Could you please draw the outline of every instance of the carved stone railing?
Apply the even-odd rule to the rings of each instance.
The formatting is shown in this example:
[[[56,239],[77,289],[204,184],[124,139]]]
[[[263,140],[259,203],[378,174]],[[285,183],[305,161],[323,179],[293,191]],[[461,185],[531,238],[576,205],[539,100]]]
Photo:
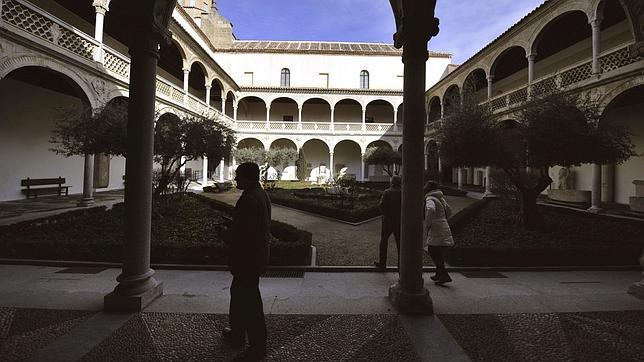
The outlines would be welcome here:
[[[93,60],[94,54],[99,48],[100,44],[92,37],[37,7],[27,2],[15,0],[2,0],[0,10],[1,12],[0,17],[3,27],[10,25],[26,32],[49,43],[54,46],[72,53],[88,60]]]
[[[363,124],[359,122],[336,122],[332,124],[329,122],[269,122],[268,124],[264,121],[237,121],[235,127],[236,131],[243,132],[245,131],[253,133],[273,133],[277,132],[284,133],[313,134],[324,134],[328,135],[341,134],[380,135],[391,135],[393,136],[402,134],[402,127],[389,123],[372,123],[366,124],[363,129]]]
[[[27,32],[26,38],[33,36],[49,47],[50,50],[74,55],[80,57],[82,62],[97,64],[102,64],[104,72],[114,78],[129,84],[130,68],[130,59],[126,56],[107,46],[98,42],[91,36],[40,8],[26,1],[20,0],[0,0],[0,26],[16,32]],[[232,123],[232,119],[224,115],[213,107],[209,107],[205,102],[191,95],[186,96],[183,89],[157,75],[157,82],[156,86],[157,96],[179,107],[198,114],[216,114],[228,123]],[[102,56],[96,56],[100,50]]]
[[[592,60],[584,60],[563,69],[555,74],[551,74],[535,80],[529,88],[529,92],[531,96],[539,96],[552,92],[557,89],[575,88],[579,83],[593,79],[592,68]],[[642,57],[634,58],[630,56],[629,46],[622,46],[615,49],[611,49],[604,52],[599,59],[603,76],[611,72],[635,63],[641,61]],[[523,86],[492,98],[484,102],[490,105],[490,108],[495,112],[512,108],[521,104],[528,99],[528,86]]]

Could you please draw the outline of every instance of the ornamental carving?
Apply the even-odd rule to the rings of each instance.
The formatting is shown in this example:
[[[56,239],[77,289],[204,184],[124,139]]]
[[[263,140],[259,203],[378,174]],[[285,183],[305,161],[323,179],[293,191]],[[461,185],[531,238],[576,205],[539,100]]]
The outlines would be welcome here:
[[[58,42],[62,34],[62,30],[58,24],[53,22],[48,31],[54,44],[58,44]]]
[[[104,98],[104,96],[106,92],[106,84],[104,80],[100,79],[96,78],[98,79],[95,79],[91,82],[93,89],[99,98]]]

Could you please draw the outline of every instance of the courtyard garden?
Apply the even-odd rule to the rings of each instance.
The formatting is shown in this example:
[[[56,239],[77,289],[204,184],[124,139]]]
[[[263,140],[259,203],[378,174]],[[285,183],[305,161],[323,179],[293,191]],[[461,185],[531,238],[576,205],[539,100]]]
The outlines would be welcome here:
[[[523,228],[515,224],[515,216],[519,208],[516,202],[500,199],[482,200],[456,217],[454,229],[455,246],[449,255],[448,262],[454,266],[587,266],[638,265],[638,259],[644,246],[644,221],[621,219],[553,206],[539,205],[539,211],[544,217],[546,228],[536,230]]]
[[[0,257],[14,258],[72,260],[109,262],[120,262],[122,258],[124,204],[120,203],[108,210],[104,207],[73,211],[46,218],[33,220],[0,227]],[[232,206],[221,203],[193,194],[182,193],[162,196],[155,203],[152,216],[151,257],[152,263],[169,263],[223,265],[227,263],[225,238],[226,224],[231,215]],[[310,257],[311,234],[284,223],[273,221],[271,227],[273,238],[271,248],[271,265],[308,265]]]

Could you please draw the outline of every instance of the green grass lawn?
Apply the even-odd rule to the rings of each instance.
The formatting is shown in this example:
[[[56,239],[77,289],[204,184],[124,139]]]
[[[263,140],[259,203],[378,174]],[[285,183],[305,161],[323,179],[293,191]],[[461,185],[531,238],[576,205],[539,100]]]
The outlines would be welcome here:
[[[314,185],[312,182],[306,181],[283,181],[279,180],[281,181],[274,181],[275,187],[276,188],[293,190],[291,189],[302,189],[314,187],[318,187],[318,185]]]

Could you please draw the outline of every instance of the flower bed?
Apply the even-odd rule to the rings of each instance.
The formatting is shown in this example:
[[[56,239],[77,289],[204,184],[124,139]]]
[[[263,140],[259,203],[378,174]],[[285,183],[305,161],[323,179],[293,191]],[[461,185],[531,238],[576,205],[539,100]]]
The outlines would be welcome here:
[[[269,193],[272,203],[293,208],[328,217],[349,222],[360,222],[382,215],[379,208],[380,192],[374,191],[363,191],[354,197],[344,196],[328,194],[321,188],[292,190],[282,189],[274,189]]]
[[[614,218],[571,210],[546,206],[540,206],[548,228],[544,231],[529,231],[513,226],[514,204],[501,200],[495,200],[472,205],[472,212],[455,223],[454,228],[455,245],[448,257],[448,262],[454,266],[581,266],[638,265],[638,258],[644,246],[644,222]]]
[[[46,218],[0,227],[0,256],[10,258],[50,259],[116,262],[122,261],[123,219],[124,204],[116,204],[112,210],[107,210],[103,207],[74,211]],[[152,263],[174,263],[220,265],[227,263],[227,255],[226,246],[223,240],[226,218],[230,216],[232,207],[192,194],[169,195],[158,203],[153,213],[151,259]],[[280,222],[272,221],[271,230],[273,236],[270,261],[272,265],[308,265],[310,258],[311,234]]]

